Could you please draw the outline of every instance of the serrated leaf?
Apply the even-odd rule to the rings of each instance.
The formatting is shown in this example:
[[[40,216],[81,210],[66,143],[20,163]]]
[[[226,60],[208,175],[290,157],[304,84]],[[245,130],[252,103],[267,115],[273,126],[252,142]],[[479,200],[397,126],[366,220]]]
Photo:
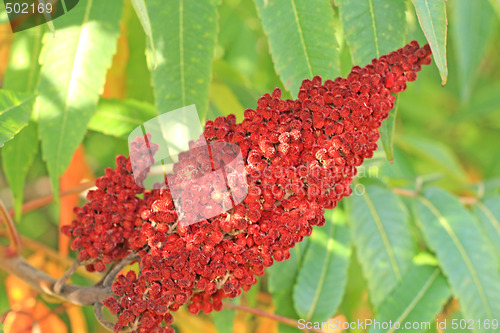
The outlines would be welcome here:
[[[474,213],[477,217],[481,224],[493,248],[493,250],[500,263],[500,195],[492,195],[478,202],[474,207]]]
[[[353,242],[357,250],[358,259],[363,269],[363,273],[367,280],[371,300],[377,309],[384,299],[400,281],[408,268],[415,253],[415,246],[410,227],[409,216],[403,204],[393,191],[381,185],[370,184],[365,186],[365,191],[361,194],[355,194],[349,198],[349,207],[350,215],[348,219],[351,224],[351,231]]]
[[[122,1],[118,0],[99,1],[95,0],[82,1],[70,12],[54,21],[57,31],[56,37],[46,33],[41,58],[42,67],[37,91],[39,95],[37,106],[39,117],[39,135],[42,142],[42,150],[43,156],[46,161],[54,195],[58,197],[59,177],[67,167],[75,150],[83,139],[88,122],[96,109],[99,96],[104,86],[107,70],[111,65],[113,56],[116,51],[118,37],[120,33],[119,23],[122,10]]]
[[[216,1],[212,0],[204,1],[147,0],[146,4],[151,23],[154,42],[156,47],[157,67],[152,73],[152,80],[155,94],[157,110],[160,114],[186,106],[195,104],[201,120],[204,120],[208,109],[208,100],[209,84],[211,80],[211,67],[215,52],[215,45],[217,30],[217,20]],[[149,52],[150,63],[152,58],[152,52]]]
[[[438,267],[426,265],[412,265],[408,270],[402,280],[382,303],[375,318],[376,321],[384,323],[392,322],[392,329],[375,329],[373,325],[368,332],[373,333],[406,331],[410,328],[412,332],[423,332],[431,327],[421,326],[417,328],[405,326],[417,323],[431,323],[441,310],[445,302],[450,296],[450,290],[444,277],[441,273]]]
[[[346,224],[344,214],[339,208],[332,210],[327,210],[325,214],[326,222],[325,226],[314,228],[302,266],[299,270],[293,293],[294,306],[299,316],[309,322],[324,321],[334,315],[342,299],[347,279],[347,271],[351,254],[349,229]]]
[[[430,248],[435,252],[444,273],[448,278],[454,294],[458,299],[462,311],[467,319],[482,320],[500,318],[500,280],[498,262],[492,252],[489,244],[480,230],[475,219],[471,215],[462,205],[457,198],[439,188],[432,187],[425,190],[422,196],[417,197],[417,205],[416,209],[417,217],[425,239]],[[493,328],[488,330],[476,330],[480,332],[494,332]]]
[[[150,46],[152,50],[153,62],[154,67],[158,66],[157,65],[156,51],[153,37],[151,24],[149,16],[146,5],[145,0],[131,0],[132,5],[140,22],[147,37]]]
[[[304,255],[306,252],[309,240],[307,238],[295,245],[295,247],[289,250],[291,255],[288,260],[281,262],[275,262],[273,266],[269,267],[267,270],[269,277],[268,282],[270,291],[273,297],[273,302],[275,306],[275,314],[291,318],[299,318],[299,316],[296,312],[293,305],[293,288],[296,281],[297,274],[303,262]],[[302,332],[301,330],[278,322],[279,333],[298,333]]]
[[[406,25],[405,13],[406,7],[405,1],[397,0],[339,0],[338,2],[340,15],[346,40],[351,51],[353,64],[363,66],[369,63],[373,59],[402,47],[405,45]]]
[[[335,35],[333,10],[328,0],[316,0],[312,6],[309,0],[289,0],[285,1],[267,0],[255,0],[256,5],[266,34],[269,40],[269,45],[275,68],[287,90],[295,97],[303,80],[307,78],[311,79],[316,75],[321,75],[323,79],[334,79],[340,75],[340,65],[337,42]]]
[[[45,26],[41,25],[16,33],[11,48],[8,66],[7,66],[3,83],[3,88],[8,89],[32,93],[35,89],[37,83],[40,67],[38,60],[41,48],[43,34],[45,30]],[[37,124],[31,122],[24,128],[11,140],[7,142],[1,151],[4,172],[14,198],[15,219],[19,222],[21,217],[21,212],[24,196],[23,192],[27,174],[38,151]],[[32,118],[34,118],[33,111]]]
[[[136,128],[157,115],[157,113],[153,105],[148,103],[132,100],[100,99],[97,110],[89,122],[88,127],[89,129],[109,135],[119,137],[127,137]]]
[[[452,31],[454,43],[461,89],[462,98],[467,101],[471,94],[477,70],[483,58],[493,32],[495,31],[495,13],[489,1],[485,0],[469,1],[471,0],[456,0],[452,8],[452,12],[453,20]]]
[[[23,200],[24,196],[23,192],[27,174],[30,168],[38,149],[37,128],[35,123],[31,123],[27,126],[2,148],[2,162],[4,171],[14,198],[15,218],[19,222],[21,218]]]
[[[12,91],[2,89],[0,92],[0,148],[4,146],[5,143],[14,137],[21,129],[27,125],[29,120],[32,109],[32,104],[34,99],[34,95],[30,94],[16,93]]]
[[[417,156],[426,161],[427,164],[433,166],[435,171],[440,172],[453,179],[458,184],[463,183],[466,178],[467,180],[466,174],[452,150],[447,146],[439,142],[434,141],[424,137],[418,136],[419,137],[411,136],[398,136],[397,142],[406,152]]]
[[[433,56],[440,73],[442,81],[442,85],[446,85],[448,73],[446,54],[447,34],[447,22],[446,5],[444,0],[412,0],[413,4],[415,8],[420,25],[432,50]]]
[[[389,114],[388,118],[383,121],[380,130],[380,136],[387,160],[392,163],[394,158],[394,137],[396,117],[397,115],[399,103],[399,96],[398,94],[396,100],[394,109]]]

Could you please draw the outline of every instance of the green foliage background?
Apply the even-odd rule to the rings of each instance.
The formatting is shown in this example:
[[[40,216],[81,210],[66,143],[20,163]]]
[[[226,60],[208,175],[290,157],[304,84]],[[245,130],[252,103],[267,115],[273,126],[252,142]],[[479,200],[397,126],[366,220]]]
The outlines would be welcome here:
[[[433,65],[425,67],[416,81],[397,97],[397,107],[383,125],[380,148],[373,159],[365,162],[353,186],[354,194],[336,210],[327,214],[328,225],[314,230],[310,239],[296,246],[289,261],[273,265],[257,288],[271,295],[276,314],[294,319],[324,321],[341,314],[350,322],[368,317],[383,321],[434,322],[436,317],[474,319],[474,332],[500,332],[483,326],[486,320],[500,319],[500,141],[500,52],[500,0],[251,0],[80,0],[79,6],[54,22],[55,36],[44,25],[15,34],[0,92],[1,189],[10,188],[20,233],[56,249],[58,229],[57,203],[21,216],[24,194],[32,199],[38,185],[49,177],[53,193],[58,196],[59,178],[67,167],[76,148],[83,143],[89,165],[98,177],[118,154],[127,154],[127,135],[137,126],[156,115],[187,105],[196,104],[201,120],[234,113],[241,122],[244,108],[255,108],[258,97],[277,86],[283,88],[285,97],[295,97],[302,80],[320,74],[325,79],[347,74],[353,65],[363,66],[373,58],[396,49],[414,39],[423,44],[429,42],[433,51]],[[234,311],[225,310],[212,316],[219,332],[233,332]],[[0,312],[8,311],[9,303],[3,296],[0,300]],[[102,96],[104,88],[117,90],[110,99]],[[299,331],[280,323],[279,332]],[[91,331],[97,327],[90,314],[87,319]],[[10,201],[6,191],[1,191],[2,200]],[[114,56],[118,50],[128,53],[125,57]],[[245,296],[245,303],[256,296]]]

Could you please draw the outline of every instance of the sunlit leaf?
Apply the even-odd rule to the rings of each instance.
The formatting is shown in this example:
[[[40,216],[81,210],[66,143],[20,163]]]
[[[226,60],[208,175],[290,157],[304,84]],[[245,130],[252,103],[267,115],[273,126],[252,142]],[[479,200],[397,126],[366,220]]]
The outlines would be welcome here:
[[[0,90],[0,148],[4,146],[5,143],[14,137],[21,129],[27,125],[31,114],[34,97],[32,94],[26,94],[16,93],[12,91],[4,90]]]
[[[421,26],[432,50],[433,56],[440,73],[442,81],[442,85],[446,84],[447,80],[448,72],[446,55],[447,33],[447,24],[446,5],[445,0],[412,0]]]
[[[326,225],[321,227],[315,228],[309,242],[302,266],[299,271],[293,293],[294,305],[300,317],[308,321],[324,321],[333,316],[342,299],[347,278],[347,270],[351,254],[349,229],[346,224],[344,213],[338,208],[333,210],[329,210],[325,213]]]
[[[340,75],[340,66],[337,42],[334,29],[333,10],[328,0],[316,0],[313,5],[307,0],[268,1],[264,0],[254,0],[260,15],[265,32],[268,37],[270,50],[275,66],[276,71],[280,76],[283,83],[293,96],[297,95],[302,80],[306,78],[312,79],[314,75],[320,75],[325,79],[333,79]]]
[[[438,267],[423,265],[412,265],[407,272],[401,281],[381,304],[378,313],[374,319],[382,323],[392,322],[393,329],[385,329],[372,326],[369,331],[370,333],[393,332],[402,332],[411,329],[412,332],[423,332],[430,327],[432,321],[441,310],[445,302],[450,296],[450,290],[444,277],[441,273]],[[420,325],[418,327],[408,326],[415,323],[429,323],[428,326]]]
[[[397,0],[339,0],[338,4],[346,40],[349,46],[354,64],[361,66],[368,64],[373,58],[377,58],[384,54],[388,53],[404,46],[405,42],[406,28],[405,12],[406,8],[405,1]]]
[[[209,85],[211,78],[211,66],[214,55],[217,26],[217,16],[216,7],[218,3],[214,0],[203,1],[147,0],[146,5],[151,24],[154,44],[157,52],[149,51],[151,64],[156,53],[157,67],[152,72],[152,80],[155,94],[157,110],[160,114],[193,104],[196,106],[199,116],[203,120],[208,110],[208,99]]]
[[[497,259],[491,250],[491,246],[481,231],[476,221],[462,205],[457,198],[439,188],[433,187],[425,190],[422,196],[417,197],[417,217],[423,233],[428,245],[436,254],[443,272],[448,278],[454,294],[458,299],[462,312],[467,319],[480,320],[500,318],[500,280],[499,267]],[[497,331],[491,328],[478,331],[485,332]]]
[[[500,263],[500,195],[493,195],[485,198],[474,205],[474,213],[478,218],[487,236],[493,247],[493,250]]]
[[[410,227],[409,216],[403,204],[393,191],[379,184],[364,185],[364,191],[360,194],[354,193],[348,200],[350,214],[348,218],[350,222],[353,242],[357,250],[358,259],[362,266],[364,275],[367,280],[371,301],[377,308],[394,287],[401,281],[415,254],[415,246]]]
[[[75,150],[82,140],[86,131],[87,124],[97,107],[98,98],[104,86],[106,74],[116,50],[117,39],[120,33],[119,23],[122,10],[122,1],[118,0],[99,1],[95,0],[82,0],[72,11],[54,21],[57,32],[55,37],[49,34],[45,36],[41,60],[42,66],[37,90],[39,97],[37,104],[39,119],[39,135],[42,142],[42,153],[46,161],[54,195],[58,198],[59,184],[58,179],[68,165]]]

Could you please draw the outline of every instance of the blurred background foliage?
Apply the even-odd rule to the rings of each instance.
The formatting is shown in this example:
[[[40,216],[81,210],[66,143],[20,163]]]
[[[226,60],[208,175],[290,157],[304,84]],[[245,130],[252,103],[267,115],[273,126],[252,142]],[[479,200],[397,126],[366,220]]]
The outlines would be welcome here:
[[[407,303],[412,320],[430,321],[455,318],[482,319],[495,314],[500,321],[499,260],[500,228],[500,199],[496,194],[500,185],[500,28],[500,1],[492,0],[406,1],[402,0],[336,1],[221,0],[189,1],[179,7],[178,1],[82,0],[76,9],[55,21],[55,38],[45,25],[13,34],[3,12],[0,30],[0,96],[2,112],[15,106],[18,128],[2,139],[0,185],[0,198],[16,211],[17,229],[25,237],[26,253],[31,263],[58,277],[75,255],[68,250],[69,241],[58,233],[59,225],[72,222],[72,207],[84,201],[82,195],[66,193],[84,181],[100,177],[118,153],[128,155],[127,134],[147,119],[186,104],[196,103],[202,120],[233,113],[242,121],[244,108],[255,108],[258,97],[280,86],[286,99],[294,97],[301,80],[309,76],[295,45],[287,45],[293,38],[294,23],[287,18],[318,17],[302,32],[312,47],[314,74],[348,74],[353,64],[364,65],[372,58],[416,40],[422,45],[427,41],[415,9],[425,4],[437,30],[434,51],[441,50],[440,71],[435,65],[427,66],[397,99],[397,116],[387,119],[385,150],[381,145],[374,158],[366,162],[358,180],[361,191],[327,216],[327,226],[315,230],[311,239],[297,245],[290,260],[273,266],[252,290],[233,302],[286,317],[322,321],[332,318],[351,321],[368,318],[397,319]],[[0,319],[14,332],[102,332],[90,309],[51,303],[30,291],[24,284],[0,270]],[[299,330],[265,316],[225,309],[218,314],[193,316],[179,310],[174,326],[181,332],[287,332]],[[99,278],[82,272],[72,282],[86,284]],[[435,226],[449,219],[451,233],[440,235]],[[373,24],[383,41],[359,32]],[[144,17],[135,13],[149,13],[150,27],[143,30]],[[184,37],[179,16],[191,24]],[[439,187],[425,190],[420,198],[414,193],[429,184]],[[434,221],[433,207],[440,211],[443,219]],[[371,21],[361,22],[355,17],[371,14]],[[63,196],[55,203],[49,203],[51,193]],[[443,22],[445,5],[449,30]],[[467,279],[474,279],[473,287],[466,287]],[[411,301],[416,294],[421,296],[414,305]],[[479,300],[477,307],[465,304]],[[370,4],[371,11],[362,11]]]

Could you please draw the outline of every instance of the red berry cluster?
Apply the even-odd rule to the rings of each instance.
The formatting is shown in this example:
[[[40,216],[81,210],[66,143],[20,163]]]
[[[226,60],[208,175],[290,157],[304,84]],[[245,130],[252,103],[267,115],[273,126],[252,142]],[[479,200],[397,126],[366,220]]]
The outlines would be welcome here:
[[[114,331],[129,328],[137,332],[171,332],[172,313],[185,303],[191,313],[219,311],[224,297],[232,298],[249,289],[274,261],[283,261],[290,257],[289,249],[312,233],[312,225],[324,225],[324,208],[333,209],[339,200],[351,194],[350,184],[363,160],[373,156],[382,120],[387,118],[395,100],[392,94],[405,90],[407,81],[413,81],[423,65],[430,63],[431,49],[426,45],[422,48],[414,41],[404,47],[373,61],[363,68],[355,66],[347,77],[323,82],[319,76],[303,81],[296,100],[282,100],[279,88],[261,97],[258,101],[256,110],[245,110],[243,123],[237,124],[234,114],[207,122],[204,133],[207,142],[226,142],[238,145],[246,163],[244,167],[248,191],[243,201],[232,208],[225,193],[227,188],[197,186],[196,177],[212,169],[199,154],[185,153],[174,168],[183,190],[178,198],[167,187],[145,191],[134,184],[131,162],[122,156],[117,157],[117,168],[113,171],[107,168],[106,175],[97,181],[97,189],[88,193],[89,204],[75,210],[77,218],[64,232],[75,237],[72,248],[80,250],[80,260],[94,259],[93,268],[101,271],[107,263],[122,258],[134,250],[140,256],[140,272],[138,276],[132,271],[118,276],[113,285],[115,296],[104,301],[104,305],[119,316]],[[224,211],[215,217],[190,225],[181,224],[176,208],[183,205]],[[147,147],[137,141],[130,154],[147,155],[149,149],[154,151],[158,148],[146,139]],[[221,166],[228,161],[210,156],[210,164]],[[238,183],[236,172],[225,181]],[[233,192],[233,198],[243,193]],[[143,193],[142,200],[136,196]]]

